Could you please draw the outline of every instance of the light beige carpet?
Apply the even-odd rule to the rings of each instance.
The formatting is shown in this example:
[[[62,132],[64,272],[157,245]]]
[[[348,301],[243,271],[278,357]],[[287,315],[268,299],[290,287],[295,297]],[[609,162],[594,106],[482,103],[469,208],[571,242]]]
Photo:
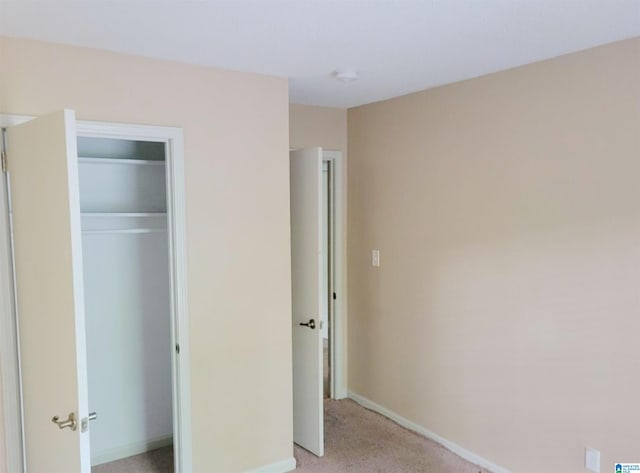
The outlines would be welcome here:
[[[387,418],[365,408],[350,400],[326,400],[325,405],[325,457],[319,458],[295,445],[294,452],[298,465],[296,473],[489,473],[488,471],[466,461],[440,445],[404,428]]]
[[[325,400],[325,457],[318,458],[298,446],[293,447],[298,466],[295,473],[489,473],[488,471],[468,462],[436,443],[406,429],[392,421],[349,400]],[[173,473],[173,451],[171,447],[167,447],[91,468],[93,473]]]

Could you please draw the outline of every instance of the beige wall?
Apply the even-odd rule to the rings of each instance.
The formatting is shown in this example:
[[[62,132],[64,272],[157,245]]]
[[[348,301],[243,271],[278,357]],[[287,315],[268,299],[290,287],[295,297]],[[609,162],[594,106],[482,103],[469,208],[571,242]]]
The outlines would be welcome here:
[[[188,267],[188,298],[190,322],[194,472],[239,472],[292,457],[291,339],[288,151],[288,96],[286,79],[223,71],[99,51],[5,38],[0,40],[0,55],[3,80],[0,96],[1,113],[39,115],[63,108],[75,109],[79,119],[176,126],[184,128],[185,148]]]
[[[639,379],[640,361],[637,338],[640,333],[640,39],[634,39],[492,75],[349,110],[349,249],[349,388],[504,468],[520,473],[583,473],[585,445],[602,450],[602,471],[610,471],[614,461],[638,461],[640,438]],[[381,249],[381,268],[370,267],[370,249]]]
[[[347,109],[291,104],[289,109],[290,119],[289,125],[290,135],[290,144],[291,148],[315,147],[319,146],[330,150],[340,150],[346,153],[347,145]]]

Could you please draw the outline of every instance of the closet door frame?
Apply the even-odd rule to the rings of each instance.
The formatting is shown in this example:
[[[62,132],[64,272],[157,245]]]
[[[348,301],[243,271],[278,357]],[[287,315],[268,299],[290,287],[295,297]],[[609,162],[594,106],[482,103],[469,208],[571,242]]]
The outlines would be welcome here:
[[[173,436],[176,473],[188,473],[192,471],[192,461],[190,367],[187,294],[185,200],[183,132],[181,128],[78,120],[76,124],[77,136],[88,137],[160,142],[165,144],[167,219],[171,297],[171,336],[174,353],[172,364]],[[22,432],[21,385],[19,370],[19,356],[15,312],[12,257],[9,229],[7,224],[9,217],[6,202],[6,181],[3,174],[0,186],[0,218],[2,222],[0,240],[0,261],[8,263],[0,268],[0,293],[2,301],[0,308],[0,371],[2,375],[2,397],[4,417],[4,429],[8,471],[24,471],[24,449]],[[16,125],[30,120],[35,117],[12,115],[0,115],[0,128]]]

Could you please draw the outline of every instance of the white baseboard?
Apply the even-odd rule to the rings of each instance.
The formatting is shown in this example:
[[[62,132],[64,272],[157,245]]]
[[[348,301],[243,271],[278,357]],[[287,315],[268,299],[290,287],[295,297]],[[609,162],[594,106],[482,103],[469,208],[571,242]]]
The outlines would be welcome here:
[[[117,460],[167,446],[172,445],[173,441],[173,437],[170,434],[169,436],[165,436],[132,443],[99,452],[92,453],[91,458],[91,465],[93,466]]]
[[[468,461],[488,470],[494,473],[512,473],[508,469],[501,467],[458,445],[411,421],[388,409],[356,393],[349,391],[348,396],[357,403],[390,419],[402,426],[426,437],[440,444],[449,450]]]
[[[287,459],[267,465],[254,469],[246,471],[245,473],[284,473],[292,471],[296,469],[296,459],[292,457]]]

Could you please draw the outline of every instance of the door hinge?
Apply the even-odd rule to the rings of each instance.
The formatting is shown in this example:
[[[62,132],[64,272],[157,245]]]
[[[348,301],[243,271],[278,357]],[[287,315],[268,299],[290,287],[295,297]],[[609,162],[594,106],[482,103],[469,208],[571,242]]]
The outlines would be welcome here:
[[[336,300],[337,298],[337,296],[335,292],[333,292],[333,300]]]
[[[180,352],[180,345],[178,344],[175,345],[176,354],[179,354]]]
[[[7,172],[7,158],[6,151],[2,150],[1,153],[1,160],[2,172]]]

